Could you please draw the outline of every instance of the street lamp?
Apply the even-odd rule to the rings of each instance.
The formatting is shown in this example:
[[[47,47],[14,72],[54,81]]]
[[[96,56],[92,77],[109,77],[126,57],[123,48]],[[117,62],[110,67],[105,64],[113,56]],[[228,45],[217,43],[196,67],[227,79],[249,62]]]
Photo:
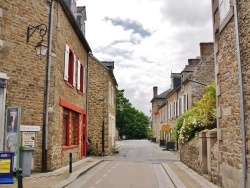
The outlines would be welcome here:
[[[39,33],[42,38],[40,42],[38,42],[36,46],[35,45],[36,53],[36,54],[39,58],[40,59],[47,54],[47,50],[48,48],[47,44],[44,42],[43,38],[44,36],[47,32],[47,26],[45,24],[41,24],[36,26],[29,25],[27,29],[27,43],[28,43],[30,38],[33,34],[35,31],[39,30]]]
[[[48,47],[46,43],[42,40],[35,46],[36,52],[36,54],[39,58],[40,59],[47,54],[47,49]]]

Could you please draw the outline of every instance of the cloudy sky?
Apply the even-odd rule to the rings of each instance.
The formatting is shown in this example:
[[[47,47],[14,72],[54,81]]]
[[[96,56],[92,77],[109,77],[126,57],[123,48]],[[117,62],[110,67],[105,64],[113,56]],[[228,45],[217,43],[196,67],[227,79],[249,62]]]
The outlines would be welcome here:
[[[177,73],[182,71],[187,63],[188,59],[195,58],[200,55],[199,46],[200,42],[212,42],[213,38],[212,33],[212,25],[211,0],[77,0],[77,6],[86,6],[87,17],[86,26],[86,38],[92,50],[95,57],[101,61],[114,61],[115,65],[114,74],[118,83],[118,89],[124,89],[126,98],[130,101],[135,108],[149,116],[151,107],[151,100],[153,96],[153,87],[158,86],[158,95],[169,88],[171,84],[170,77],[171,72]]]

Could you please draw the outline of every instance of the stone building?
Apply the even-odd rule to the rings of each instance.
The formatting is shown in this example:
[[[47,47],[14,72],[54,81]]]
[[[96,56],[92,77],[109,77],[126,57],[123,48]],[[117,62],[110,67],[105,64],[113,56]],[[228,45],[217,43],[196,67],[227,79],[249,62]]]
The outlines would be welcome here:
[[[116,110],[116,106],[115,102],[116,98],[117,83],[115,77],[113,73],[114,66],[114,62],[100,61],[92,55],[89,58],[89,92],[88,102],[89,100],[88,115],[88,137],[91,139],[93,147],[93,152],[100,155],[110,155],[115,148],[116,132],[115,120]]]
[[[180,90],[181,78],[181,74],[179,73],[171,73],[171,86],[170,91],[166,97],[167,106],[168,112],[168,116],[167,121],[168,125],[172,128],[176,125],[176,121],[179,115],[178,112],[179,112],[178,103],[178,91]],[[172,138],[173,137],[169,138],[172,139]]]
[[[200,57],[195,59],[188,59],[188,63],[179,75],[180,81],[178,85],[176,84],[177,87],[171,87],[173,88],[167,97],[168,109],[169,116],[168,122],[171,127],[174,127],[179,116],[185,112],[192,107],[195,101],[199,100],[202,96],[204,92],[204,85],[208,84],[214,80],[214,72],[213,49],[213,43],[200,43]]]
[[[218,182],[224,187],[231,188],[246,187],[250,187],[250,164],[249,160],[250,140],[250,135],[249,124],[250,120],[249,116],[250,112],[249,108],[250,104],[249,95],[250,92],[249,81],[250,70],[249,65],[249,44],[250,40],[249,36],[250,30],[250,15],[249,11],[250,7],[250,2],[242,0],[214,0],[212,3],[213,27],[214,37],[215,67],[215,71],[217,102],[217,134],[218,138],[216,143],[216,147],[213,154],[214,167],[212,172],[214,180]]]
[[[37,126],[42,130],[35,132],[32,165],[32,171],[51,171],[67,165],[69,160],[69,154],[72,154],[73,162],[77,161],[86,156],[87,97],[86,88],[88,80],[87,75],[88,54],[92,51],[81,30],[78,25],[74,16],[65,2],[61,0],[54,1],[36,0],[37,1],[29,0],[25,1],[21,0],[16,0],[14,3],[6,0],[2,0],[0,6],[0,78],[6,85],[5,91],[6,97],[1,97],[1,104],[6,104],[7,107],[20,107],[21,111],[19,119],[21,125],[30,127]],[[9,150],[8,145],[8,139],[10,135],[7,131],[9,114],[7,112],[6,124],[1,124],[0,139],[5,138],[0,142],[1,148]],[[36,56],[34,48],[41,39],[49,45],[48,52],[48,56],[40,59]],[[16,155],[18,158],[18,142],[15,143],[16,149]],[[3,114],[0,114],[1,122],[5,122]],[[25,132],[20,132],[19,139],[21,140]]]
[[[160,138],[161,134],[160,136],[161,126],[161,122],[165,122],[164,115],[164,113],[166,113],[164,106],[165,106],[165,100],[167,95],[169,91],[167,90],[160,94],[158,94],[158,87],[154,86],[156,87],[153,87],[153,97],[151,101],[152,105],[151,115],[152,117],[152,128],[153,136],[152,134],[153,140],[153,141],[158,142],[159,142]]]

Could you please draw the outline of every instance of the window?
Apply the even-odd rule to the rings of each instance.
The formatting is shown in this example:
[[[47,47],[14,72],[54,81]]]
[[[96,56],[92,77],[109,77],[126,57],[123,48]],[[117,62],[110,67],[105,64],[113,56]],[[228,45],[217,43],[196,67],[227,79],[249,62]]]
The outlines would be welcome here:
[[[183,112],[186,112],[187,110],[187,95],[184,95],[183,98]]]
[[[61,97],[60,98],[60,104],[62,112],[61,113],[61,119],[62,133],[61,131],[62,137],[62,149],[65,150],[79,147],[80,142],[81,142],[80,138],[80,134],[81,130],[80,129],[86,122],[85,123],[86,110],[85,110],[73,103],[72,103]]]
[[[63,119],[62,134],[62,145],[69,145],[67,142],[67,136],[69,133],[68,127],[69,123],[69,117],[68,117],[69,115],[68,110],[64,109],[63,112]]]
[[[172,116],[171,112],[172,114],[171,109],[171,103],[169,106],[168,115],[168,119],[171,119],[172,117]]]
[[[76,132],[77,134],[78,120],[78,114],[72,111],[71,114],[71,127],[70,125],[71,129],[71,135],[70,133],[71,139],[71,145],[77,145],[77,136]]]
[[[65,65],[64,76],[64,80],[68,82],[71,85],[75,87],[75,75],[76,77],[75,72],[76,72],[75,68],[75,64],[76,58],[73,52],[67,44],[66,43],[65,54]]]
[[[174,102],[173,110],[174,114],[173,113],[173,118],[176,118],[177,114],[177,109],[178,105],[177,107],[177,101]]]
[[[114,88],[111,83],[110,81],[109,84],[109,104],[112,106],[114,106]]]
[[[77,90],[81,92],[82,93],[84,93],[85,83],[85,78],[84,80],[85,73],[85,69],[82,63],[78,60],[77,67],[78,71],[77,72]]]
[[[181,115],[183,113],[182,106],[182,98],[179,98],[178,105],[178,112],[177,116]]]
[[[62,146],[65,146],[78,145],[78,140],[79,142],[78,136],[79,136],[78,132],[79,128],[79,116],[80,114],[69,109],[65,108],[63,108],[63,117],[62,134]]]
[[[220,23],[222,23],[228,14],[230,10],[230,0],[219,0],[219,11],[220,19]]]

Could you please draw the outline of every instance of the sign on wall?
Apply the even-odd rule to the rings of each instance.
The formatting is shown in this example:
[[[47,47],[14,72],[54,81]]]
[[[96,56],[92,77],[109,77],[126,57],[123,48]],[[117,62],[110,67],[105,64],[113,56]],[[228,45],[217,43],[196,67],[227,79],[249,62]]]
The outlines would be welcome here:
[[[22,146],[27,147],[34,147],[35,145],[35,132],[22,132]]]

